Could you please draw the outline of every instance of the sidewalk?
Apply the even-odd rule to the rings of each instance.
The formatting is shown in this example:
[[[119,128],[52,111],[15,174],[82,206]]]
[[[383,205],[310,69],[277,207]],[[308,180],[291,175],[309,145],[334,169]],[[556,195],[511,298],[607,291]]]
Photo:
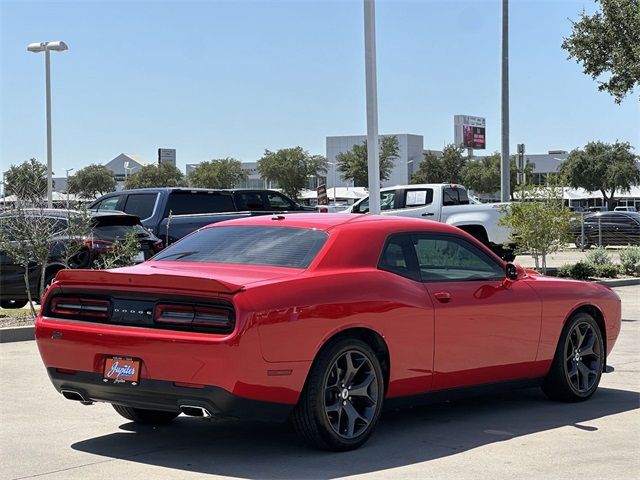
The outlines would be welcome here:
[[[586,259],[588,252],[594,249],[585,250],[584,253],[577,249],[569,249],[547,256],[547,267],[557,268],[565,264],[573,264]],[[532,256],[526,255],[518,255],[515,260],[515,262],[525,267],[531,268],[535,267],[535,262]],[[619,263],[619,254],[620,249],[606,249],[607,253],[609,253],[614,263]]]

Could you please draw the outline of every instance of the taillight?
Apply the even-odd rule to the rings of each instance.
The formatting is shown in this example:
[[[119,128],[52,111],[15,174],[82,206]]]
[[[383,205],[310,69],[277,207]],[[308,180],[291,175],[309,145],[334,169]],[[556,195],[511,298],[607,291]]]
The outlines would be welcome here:
[[[319,207],[319,213],[328,213],[328,207]]]
[[[158,240],[152,244],[151,248],[154,253],[158,253],[159,252],[164,248],[164,244],[162,240]]]
[[[105,252],[111,250],[113,247],[113,243],[108,241],[102,240],[90,239],[86,239],[83,244],[87,248],[94,251],[99,252]]]
[[[229,331],[233,325],[233,313],[228,309],[220,307],[214,307],[195,305],[169,304],[158,304],[155,308],[154,319],[156,323],[168,326],[174,326],[179,327],[190,326],[196,329],[210,329],[222,331]]]
[[[105,300],[59,296],[61,297],[54,297],[49,305],[49,311],[51,315],[55,316],[79,318],[83,317],[100,318],[107,319],[109,315],[109,309],[110,305],[109,301]]]

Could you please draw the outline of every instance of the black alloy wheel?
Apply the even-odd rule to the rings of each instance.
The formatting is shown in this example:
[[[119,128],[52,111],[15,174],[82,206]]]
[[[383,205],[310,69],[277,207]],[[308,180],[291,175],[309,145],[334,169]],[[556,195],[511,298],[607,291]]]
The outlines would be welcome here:
[[[366,430],[375,416],[379,395],[378,386],[376,381],[376,373],[371,361],[362,353],[356,350],[349,350],[336,359],[329,370],[325,384],[324,407],[328,420],[335,433],[348,440],[356,438]]]
[[[601,329],[593,317],[586,313],[578,313],[571,318],[563,330],[550,371],[543,384],[542,389],[550,399],[574,402],[588,399],[596,390],[600,381],[605,361],[604,341]]]
[[[565,346],[565,366],[569,382],[575,391],[580,394],[586,394],[594,385],[599,378],[599,374],[602,369],[602,352],[601,343],[593,326],[587,322],[581,322],[574,325],[566,339]]]
[[[373,432],[381,413],[384,394],[384,379],[379,359],[369,345],[360,339],[347,337],[328,344],[321,350],[312,366],[298,403],[292,415],[294,427],[307,443],[318,448],[336,451],[352,450],[364,444]]]

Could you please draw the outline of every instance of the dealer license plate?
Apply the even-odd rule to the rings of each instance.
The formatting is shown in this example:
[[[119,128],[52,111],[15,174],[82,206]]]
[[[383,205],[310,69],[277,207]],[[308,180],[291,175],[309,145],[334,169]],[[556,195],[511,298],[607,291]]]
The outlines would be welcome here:
[[[126,383],[136,386],[139,381],[139,377],[141,361],[135,358],[114,356],[106,358],[103,376],[103,382],[108,383]]]

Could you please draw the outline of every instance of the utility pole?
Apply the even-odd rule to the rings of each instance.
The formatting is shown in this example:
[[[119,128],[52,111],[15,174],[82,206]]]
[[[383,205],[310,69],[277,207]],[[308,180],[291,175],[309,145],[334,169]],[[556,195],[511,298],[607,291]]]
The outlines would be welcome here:
[[[380,181],[378,131],[377,90],[376,67],[375,22],[375,0],[364,0],[365,59],[367,129],[368,176],[369,206],[369,214],[380,214]]]
[[[502,0],[502,44],[501,67],[501,138],[502,142],[501,149],[501,202],[507,202],[510,200],[510,170],[509,147],[509,66],[508,43],[508,0]]]

